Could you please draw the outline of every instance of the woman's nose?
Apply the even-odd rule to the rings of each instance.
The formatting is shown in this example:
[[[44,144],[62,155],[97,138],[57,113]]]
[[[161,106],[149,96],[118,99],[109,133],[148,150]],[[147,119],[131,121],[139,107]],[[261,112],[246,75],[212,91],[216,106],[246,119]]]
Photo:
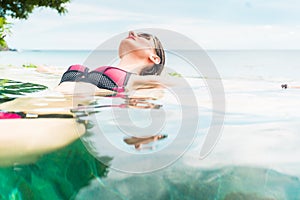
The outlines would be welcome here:
[[[136,37],[137,36],[135,32],[133,31],[129,31],[129,36],[133,36]]]

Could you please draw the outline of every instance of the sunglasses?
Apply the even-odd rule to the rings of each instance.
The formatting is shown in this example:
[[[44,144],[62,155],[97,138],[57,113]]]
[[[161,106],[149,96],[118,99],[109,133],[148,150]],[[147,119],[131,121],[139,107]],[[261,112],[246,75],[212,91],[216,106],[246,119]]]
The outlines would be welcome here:
[[[156,53],[160,58],[161,56],[161,54],[160,49],[157,44],[157,42],[154,36],[150,34],[146,33],[137,33],[137,36],[140,37],[144,38],[150,41],[152,38],[152,40],[154,44],[154,48]]]
[[[152,35],[147,33],[137,33],[137,36],[140,37],[144,38],[148,40],[149,40],[153,39],[154,41],[154,39]]]
[[[145,39],[150,41],[152,38],[152,40],[154,44],[154,48],[157,49],[157,44],[155,38],[154,39],[153,35],[146,33],[137,33],[137,36],[140,37],[145,38]]]

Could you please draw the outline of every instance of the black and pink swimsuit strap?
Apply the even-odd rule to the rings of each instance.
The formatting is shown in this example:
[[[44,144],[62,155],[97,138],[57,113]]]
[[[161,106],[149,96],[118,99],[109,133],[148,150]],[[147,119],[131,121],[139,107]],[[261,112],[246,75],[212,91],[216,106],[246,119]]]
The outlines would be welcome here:
[[[60,83],[65,82],[87,82],[92,84],[100,88],[111,90],[118,92],[123,92],[125,91],[125,87],[131,74],[131,73],[128,72],[124,70],[114,67],[109,66],[105,66],[99,67],[94,70],[89,72],[89,68],[86,67],[82,65],[73,65],[68,68],[68,69],[63,75]]]
[[[82,65],[73,65],[68,68],[68,69],[63,75],[59,84],[61,84],[63,82],[72,82],[81,81],[87,76],[89,69],[86,67]]]
[[[109,66],[101,66],[103,67],[99,67],[91,72],[89,73],[96,72],[103,74],[111,79],[117,86],[118,87],[114,88],[114,91],[120,92],[124,92],[124,88],[126,85],[131,74],[132,73],[130,73],[126,71],[115,67]]]
[[[82,65],[76,64],[78,65],[73,65],[69,67],[67,71],[72,71],[70,70],[75,71],[76,71],[84,73],[88,73],[89,69],[86,67]]]

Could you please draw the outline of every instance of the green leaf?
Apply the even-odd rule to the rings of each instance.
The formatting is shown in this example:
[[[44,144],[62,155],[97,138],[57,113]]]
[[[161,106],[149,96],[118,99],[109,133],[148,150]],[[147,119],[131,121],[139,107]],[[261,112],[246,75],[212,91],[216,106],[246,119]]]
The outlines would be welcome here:
[[[171,76],[176,77],[182,77],[182,75],[176,72],[171,72],[173,73],[167,73]]]
[[[37,68],[39,66],[32,64],[23,64],[22,67],[27,68]]]
[[[7,79],[0,79],[0,103],[2,103],[27,94],[36,92],[41,91],[47,89],[47,87],[43,85],[31,83],[25,83],[17,81],[15,81]]]

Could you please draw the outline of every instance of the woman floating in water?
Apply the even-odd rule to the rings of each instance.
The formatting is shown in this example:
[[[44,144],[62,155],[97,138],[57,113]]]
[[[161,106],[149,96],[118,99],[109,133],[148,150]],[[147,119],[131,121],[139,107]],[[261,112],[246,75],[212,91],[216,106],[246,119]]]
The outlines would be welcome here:
[[[150,88],[158,88],[163,87],[163,84],[171,84],[170,80],[163,80],[157,77],[161,74],[165,64],[165,53],[161,43],[158,38],[147,33],[137,33],[130,31],[127,37],[120,42],[119,50],[120,63],[116,66],[103,66],[91,71],[89,68],[81,65],[71,65],[63,75],[59,85],[54,90],[67,94],[72,94],[81,91],[74,91],[74,88],[84,88],[90,91],[94,91],[95,95],[101,95],[108,90],[115,92],[120,92],[129,91],[137,89]],[[41,67],[36,70],[43,72],[49,72],[51,73],[55,72],[48,68]]]
[[[66,95],[62,97],[28,98],[20,98],[1,104],[0,105],[0,118],[14,120],[0,120],[1,132],[0,140],[1,144],[0,158],[2,165],[10,165],[16,162],[30,162],[35,159],[41,154],[49,152],[67,145],[77,139],[84,134],[86,128],[84,124],[77,123],[74,114],[70,110],[78,105],[89,104],[89,100],[81,100],[74,104],[73,97],[77,95],[83,96],[88,95],[101,95],[109,93],[116,94],[139,89],[160,88],[173,84],[168,80],[159,78],[165,63],[165,53],[160,41],[156,37],[146,33],[137,33],[130,31],[127,37],[120,42],[119,49],[120,63],[116,66],[104,66],[93,70],[81,65],[71,65],[63,75],[59,84],[54,90]],[[10,111],[20,111],[18,112],[8,112]],[[153,141],[158,139],[153,137]]]

